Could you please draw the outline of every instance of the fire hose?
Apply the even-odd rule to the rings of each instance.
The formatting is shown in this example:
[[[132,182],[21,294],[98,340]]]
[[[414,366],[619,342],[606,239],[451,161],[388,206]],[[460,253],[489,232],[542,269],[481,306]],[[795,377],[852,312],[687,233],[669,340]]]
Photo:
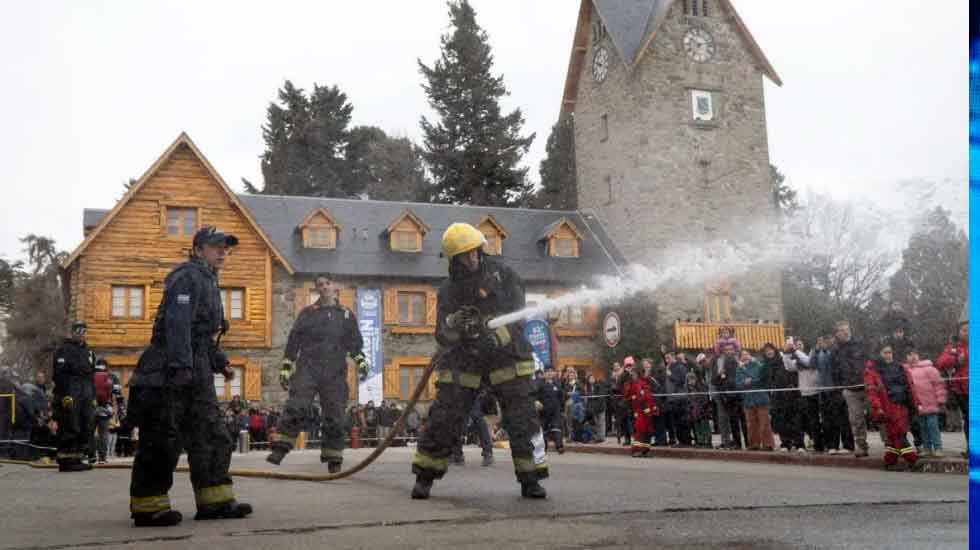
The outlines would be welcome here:
[[[405,421],[408,414],[414,407],[425,389],[436,363],[430,360],[430,364],[426,367],[405,408],[392,429],[378,447],[364,459],[349,469],[337,473],[327,474],[291,473],[253,469],[229,469],[229,476],[270,479],[319,482],[339,480],[350,476],[366,468],[371,464],[385,451],[404,428]],[[48,469],[58,468],[58,464],[49,464],[20,460],[0,459],[0,464],[9,464],[26,465],[33,468]],[[117,464],[100,464],[93,467],[99,469],[132,469],[132,463],[121,463]],[[176,472],[189,472],[189,466],[177,466]]]

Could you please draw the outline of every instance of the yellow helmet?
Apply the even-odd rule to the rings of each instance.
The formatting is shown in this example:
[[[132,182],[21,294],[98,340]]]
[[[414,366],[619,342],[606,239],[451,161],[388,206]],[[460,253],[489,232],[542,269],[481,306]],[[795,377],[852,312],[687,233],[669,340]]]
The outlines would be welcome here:
[[[471,225],[464,223],[453,223],[447,229],[443,235],[442,240],[442,251],[444,256],[451,258],[459,254],[467,252],[480,247],[486,243],[486,239],[483,233]]]

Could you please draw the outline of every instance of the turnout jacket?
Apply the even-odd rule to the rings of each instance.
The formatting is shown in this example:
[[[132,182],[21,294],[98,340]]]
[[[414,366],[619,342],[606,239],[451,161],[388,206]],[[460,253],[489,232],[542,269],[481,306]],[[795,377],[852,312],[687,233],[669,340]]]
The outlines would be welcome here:
[[[437,302],[437,322],[435,336],[440,347],[439,356],[440,382],[451,381],[448,371],[454,369],[467,374],[461,382],[464,386],[478,387],[480,382],[473,377],[489,376],[492,385],[516,377],[533,374],[534,366],[531,347],[524,334],[524,321],[519,321],[491,331],[487,328],[473,339],[458,329],[447,325],[447,318],[465,306],[475,306],[484,320],[523,309],[525,305],[525,292],[523,283],[515,271],[490,257],[481,254],[480,267],[476,272],[468,272],[456,261],[451,262],[450,277],[439,288]],[[491,332],[496,335],[497,344],[489,343]]]
[[[284,355],[288,359],[302,365],[327,364],[333,366],[346,366],[346,357],[348,353],[353,357],[362,352],[363,342],[358,322],[353,312],[339,304],[327,305],[318,301],[300,311],[289,335]]]
[[[78,401],[89,402],[95,400],[94,374],[95,370],[95,354],[84,343],[71,339],[67,339],[55,350],[53,361],[53,379],[54,385],[53,392],[54,402],[60,402],[62,398],[69,396]]]
[[[863,379],[866,386],[867,396],[870,408],[872,421],[883,422],[893,407],[909,407],[918,408],[919,403],[914,386],[914,379],[907,366],[894,362],[888,365],[879,359],[864,369]]]

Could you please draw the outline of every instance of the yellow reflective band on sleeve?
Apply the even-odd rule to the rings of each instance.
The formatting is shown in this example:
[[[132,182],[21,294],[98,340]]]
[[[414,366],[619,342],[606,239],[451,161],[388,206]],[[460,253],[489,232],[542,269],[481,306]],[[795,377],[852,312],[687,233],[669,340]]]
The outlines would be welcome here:
[[[516,370],[517,376],[527,376],[533,374],[535,369],[535,362],[532,360],[528,360],[516,363]]]
[[[445,473],[448,469],[448,459],[444,458],[435,458],[425,454],[420,451],[416,451],[412,463],[415,466],[436,473]]]
[[[495,333],[499,342],[501,346],[505,346],[511,343],[511,336],[509,331],[506,326],[501,326],[496,329]]]
[[[233,490],[231,484],[222,485],[202,488],[195,491],[195,498],[197,506],[211,505],[229,502],[235,499]]]
[[[514,379],[517,375],[514,365],[506,367],[495,369],[490,372],[489,377],[491,385],[497,385]]]
[[[170,510],[171,506],[169,496],[165,494],[156,496],[144,497],[131,497],[130,502],[130,509],[131,513],[138,514],[154,513],[156,512]]]

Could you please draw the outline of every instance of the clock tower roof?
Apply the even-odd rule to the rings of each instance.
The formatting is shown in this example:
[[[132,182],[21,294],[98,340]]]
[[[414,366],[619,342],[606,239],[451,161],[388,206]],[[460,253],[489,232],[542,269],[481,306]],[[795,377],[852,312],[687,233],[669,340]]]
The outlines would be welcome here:
[[[684,0],[581,0],[579,14],[568,72],[566,78],[562,112],[573,112],[578,80],[585,60],[589,37],[589,24],[594,12],[605,28],[627,71],[631,72],[638,64],[656,36],[658,30],[675,2]],[[782,86],[782,81],[735,9],[730,0],[717,0],[731,22],[745,41],[763,74],[776,84]]]

